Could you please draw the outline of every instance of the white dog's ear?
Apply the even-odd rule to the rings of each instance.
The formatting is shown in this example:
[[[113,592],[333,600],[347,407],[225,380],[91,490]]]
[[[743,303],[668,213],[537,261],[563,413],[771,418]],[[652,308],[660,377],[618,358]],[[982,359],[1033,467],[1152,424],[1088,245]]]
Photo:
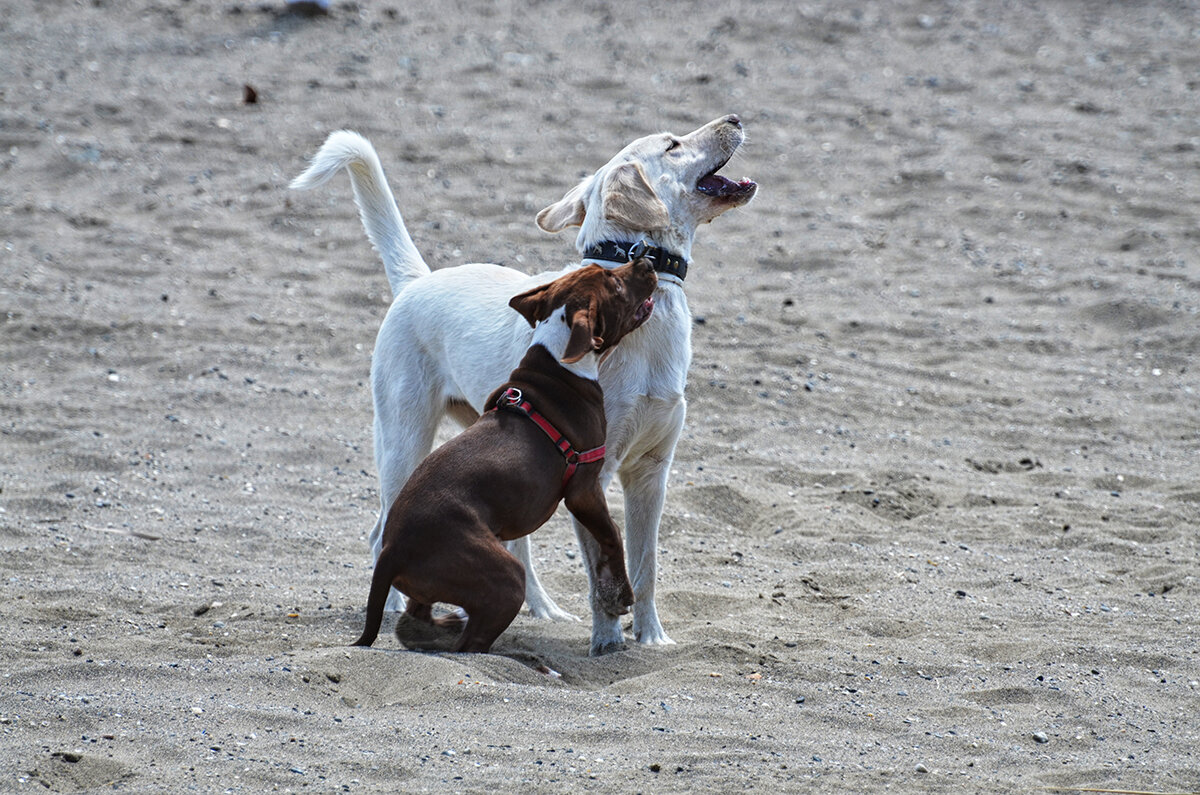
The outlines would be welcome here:
[[[592,181],[589,177],[567,192],[562,199],[540,211],[536,219],[539,228],[548,233],[556,233],[570,226],[580,226],[584,221],[586,210],[583,199],[585,193]]]
[[[670,222],[669,212],[664,202],[656,195],[640,165],[635,162],[630,162],[621,165],[610,171],[604,178],[602,194],[603,217],[633,230],[652,230],[666,228]]]

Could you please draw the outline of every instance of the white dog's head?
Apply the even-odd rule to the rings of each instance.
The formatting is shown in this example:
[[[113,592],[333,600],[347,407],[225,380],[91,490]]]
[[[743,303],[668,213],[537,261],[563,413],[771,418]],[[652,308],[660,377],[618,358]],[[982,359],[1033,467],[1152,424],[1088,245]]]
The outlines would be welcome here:
[[[662,133],[640,138],[626,147],[604,166],[536,216],[540,229],[553,233],[572,226],[581,226],[576,245],[582,253],[592,246],[605,241],[631,243],[643,239],[688,260],[696,229],[730,209],[746,204],[756,194],[757,184],[747,178],[736,182],[717,174],[739,148],[745,137],[739,117],[731,114],[711,122],[684,136]]]

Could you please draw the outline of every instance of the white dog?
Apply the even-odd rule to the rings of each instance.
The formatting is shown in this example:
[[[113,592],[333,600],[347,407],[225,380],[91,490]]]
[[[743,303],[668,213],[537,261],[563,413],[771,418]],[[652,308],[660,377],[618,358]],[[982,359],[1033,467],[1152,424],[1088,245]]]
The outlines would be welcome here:
[[[625,491],[626,551],[634,593],[633,634],[643,644],[671,644],[660,623],[654,601],[658,531],[669,471],[685,415],[685,383],[690,360],[691,319],[683,288],[697,226],[749,201],[758,188],[751,180],[732,181],[717,174],[745,140],[740,118],[730,114],[685,135],[657,134],[638,139],[536,217],[539,228],[552,233],[579,225],[577,244],[583,262],[612,266],[632,259],[630,251],[638,242],[655,261],[659,277],[654,314],[610,354],[600,368],[608,431],[602,481],[605,488],[617,474]],[[307,170],[291,183],[297,190],[320,185],[346,167],[368,237],[382,257],[394,299],[377,336],[371,375],[374,403],[374,442],[382,508],[369,540],[377,558],[386,514],[411,472],[430,451],[440,419],[447,414],[465,426],[477,417],[486,398],[517,364],[530,343],[531,327],[507,305],[511,297],[577,267],[532,276],[498,265],[470,264],[431,271],[410,239],[372,144],[352,131],[331,133]],[[526,567],[526,601],[535,617],[573,619],[547,596],[532,568],[528,536],[514,543],[513,551]],[[622,647],[622,627],[596,603],[596,582],[591,583],[593,655]],[[599,552],[590,533],[574,523],[588,573]],[[389,608],[402,608],[401,595],[393,591]]]

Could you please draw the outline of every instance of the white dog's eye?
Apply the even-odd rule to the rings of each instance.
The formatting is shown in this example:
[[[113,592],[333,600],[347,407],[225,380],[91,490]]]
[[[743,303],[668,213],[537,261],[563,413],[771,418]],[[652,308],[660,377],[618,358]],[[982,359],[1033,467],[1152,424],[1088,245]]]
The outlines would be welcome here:
[[[666,152],[669,152],[677,148],[681,145],[680,141],[676,139],[669,140]]]

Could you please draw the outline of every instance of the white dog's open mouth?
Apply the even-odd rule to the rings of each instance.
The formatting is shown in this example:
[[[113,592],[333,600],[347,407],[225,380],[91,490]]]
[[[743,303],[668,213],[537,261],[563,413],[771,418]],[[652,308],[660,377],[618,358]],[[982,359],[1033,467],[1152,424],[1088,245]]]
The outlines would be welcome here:
[[[698,181],[696,189],[705,194],[717,198],[727,198],[744,195],[754,190],[757,186],[755,182],[747,178],[743,178],[736,182],[717,174],[710,174]]]
[[[756,183],[748,178],[743,178],[736,182],[716,173],[725,165],[727,161],[719,165],[709,173],[699,179],[696,185],[696,190],[711,197],[725,199],[742,197],[754,192],[757,187]]]
[[[647,320],[652,314],[654,306],[654,302],[653,297],[648,297],[635,313],[634,317],[633,328],[637,328]]]

